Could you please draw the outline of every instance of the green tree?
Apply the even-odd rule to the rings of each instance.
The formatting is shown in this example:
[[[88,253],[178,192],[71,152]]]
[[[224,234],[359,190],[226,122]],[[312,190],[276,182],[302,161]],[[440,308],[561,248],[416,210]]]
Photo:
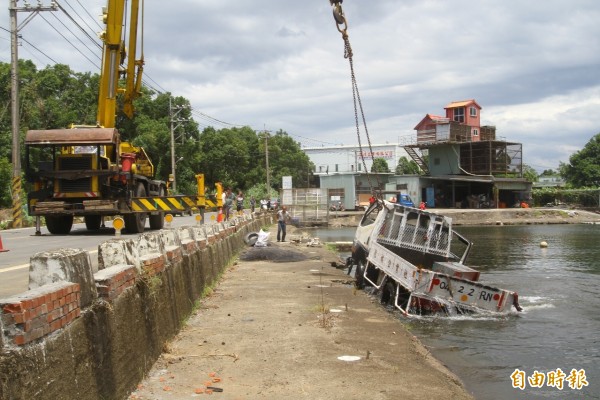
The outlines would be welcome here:
[[[389,167],[387,161],[383,158],[374,158],[372,163],[371,172],[376,173],[386,173],[390,172]]]
[[[558,175],[556,174],[558,173],[551,169],[546,169],[548,170],[544,170],[540,175],[541,176],[551,176]]]
[[[274,135],[269,137],[267,141],[269,148],[270,185],[277,190],[281,189],[282,176],[291,176],[295,187],[308,187],[308,183],[311,173],[314,169],[314,165],[306,154],[302,151],[299,143],[293,140],[286,132],[280,130]],[[260,140],[260,153],[264,154],[265,140]],[[265,170],[264,181],[266,181],[266,168]]]
[[[397,175],[411,175],[420,174],[420,169],[418,165],[415,161],[411,160],[404,156],[398,160],[398,165],[396,166],[395,173]]]
[[[256,167],[253,155],[257,154],[258,138],[252,129],[248,127],[217,130],[211,127],[204,129],[200,135],[198,151],[199,157],[197,164],[198,171],[204,173],[206,182],[211,184],[219,181],[223,183],[225,187],[231,187],[235,190],[238,189],[245,190],[248,186],[247,176],[255,174],[252,170]]]
[[[180,161],[176,163],[177,191],[183,193],[196,193],[196,173],[204,173],[206,188],[212,188],[215,182],[220,181],[226,186],[245,191],[260,184],[266,184],[265,145],[268,145],[270,180],[273,190],[280,189],[282,176],[292,176],[295,186],[307,186],[314,167],[298,143],[281,130],[266,139],[249,127],[236,127],[217,130],[211,126],[200,132],[197,123],[193,121],[189,101],[182,97],[175,97],[168,93],[155,93],[146,87],[142,87],[143,95],[135,100],[135,112],[133,120],[128,118],[121,111],[122,96],[117,97],[117,115],[115,124],[121,135],[121,140],[131,142],[136,146],[143,147],[154,165],[156,179],[167,180],[172,171],[171,158],[171,127],[170,104],[178,109],[177,119],[188,121],[174,125],[175,147],[175,158]],[[67,66],[59,64],[38,70],[33,62],[19,59],[19,75],[21,91],[20,122],[22,138],[28,129],[44,129],[67,128],[72,124],[83,125],[96,125],[99,74],[75,73]],[[10,64],[0,62],[0,157],[4,162],[0,164],[0,175],[10,177],[10,156],[12,145],[10,102],[11,83],[10,74]],[[0,201],[8,195],[2,191]]]
[[[8,159],[4,157],[0,157],[0,180],[6,184],[0,185],[0,208],[7,208],[12,205],[11,186],[10,182],[12,178],[12,165]]]
[[[537,182],[539,179],[537,172],[535,169],[528,165],[524,164],[523,167],[523,177],[529,182]]]
[[[562,177],[566,180],[569,185],[577,188],[584,187],[596,187],[600,186],[600,132],[590,139],[583,149],[571,155],[568,164],[560,163],[559,170]]]

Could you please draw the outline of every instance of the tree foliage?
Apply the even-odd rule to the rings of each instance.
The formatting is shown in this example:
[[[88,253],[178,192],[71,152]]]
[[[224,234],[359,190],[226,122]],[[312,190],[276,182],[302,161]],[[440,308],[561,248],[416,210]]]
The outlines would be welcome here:
[[[556,174],[558,173],[551,169],[546,169],[548,170],[544,170],[539,176],[553,176],[558,175]]]
[[[529,182],[538,182],[539,178],[539,177],[536,170],[532,167],[528,165],[524,164],[523,167],[523,177]]]
[[[421,173],[420,169],[418,165],[415,161],[411,160],[404,156],[398,160],[398,165],[396,166],[395,173],[397,175],[416,175]]]
[[[373,173],[386,173],[390,172],[390,170],[387,161],[383,158],[374,158],[373,161],[371,169],[372,174]]]
[[[196,194],[196,174],[203,173],[207,190],[214,188],[214,183],[218,181],[237,190],[247,191],[252,188],[258,194],[267,195],[266,184],[266,155],[268,150],[270,183],[273,190],[280,190],[282,176],[291,176],[295,187],[306,186],[315,167],[299,145],[282,130],[266,137],[247,126],[218,129],[208,127],[200,131],[197,123],[193,121],[189,101],[182,97],[174,97],[169,93],[157,94],[143,87],[143,95],[135,101],[134,119],[129,119],[121,111],[116,114],[116,126],[121,135],[121,140],[130,142],[145,149],[154,165],[157,179],[167,180],[172,171],[171,146],[171,129],[175,140],[176,177],[177,193]],[[68,128],[71,124],[86,125],[96,125],[99,74],[75,73],[68,66],[59,64],[38,70],[32,61],[19,60],[20,109],[20,134],[22,143],[26,131],[30,129],[45,129]],[[4,182],[9,182],[12,171],[10,161],[12,145],[11,114],[11,69],[9,63],[0,63],[0,176]],[[0,195],[0,207],[6,207],[11,205],[10,185],[4,185]],[[171,115],[176,112],[178,122],[171,125]]]
[[[560,174],[567,182],[570,186],[578,188],[585,187],[596,187],[600,186],[600,133],[598,133],[585,145],[583,149],[570,156],[569,164],[561,163],[559,167]]]

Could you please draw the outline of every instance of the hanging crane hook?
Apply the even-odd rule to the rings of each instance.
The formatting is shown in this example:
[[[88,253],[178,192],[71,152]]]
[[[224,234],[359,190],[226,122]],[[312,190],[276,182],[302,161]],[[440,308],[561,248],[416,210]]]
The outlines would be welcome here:
[[[347,23],[341,4],[344,0],[329,0],[332,7],[334,19],[336,23],[336,26],[338,30],[343,36],[347,36]],[[339,27],[343,24],[343,28]]]

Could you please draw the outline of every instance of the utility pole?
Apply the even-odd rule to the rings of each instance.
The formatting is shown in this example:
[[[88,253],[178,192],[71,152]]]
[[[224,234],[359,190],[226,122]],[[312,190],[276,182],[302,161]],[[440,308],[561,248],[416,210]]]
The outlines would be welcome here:
[[[34,17],[41,11],[57,11],[57,4],[52,1],[50,6],[42,6],[40,2],[35,7],[25,2],[25,7],[17,7],[18,0],[10,0],[11,48],[11,107],[12,129],[12,165],[13,165],[11,190],[12,192],[12,211],[13,217],[12,228],[22,227],[21,178],[20,139],[19,87],[18,70],[18,47],[19,31]],[[17,12],[28,12],[30,13],[19,27],[17,23]]]
[[[269,163],[268,144],[269,132],[265,130],[264,132],[265,144],[265,148],[266,168],[266,177],[267,193],[269,200],[271,195],[270,188],[271,190],[270,179]]]
[[[183,122],[187,122],[187,119],[175,119],[182,110],[188,107],[182,106],[172,106],[172,100],[170,96],[169,101],[170,130],[171,159],[171,171],[172,169],[171,177],[168,178],[172,183],[172,191],[174,195],[176,192],[176,164],[178,160],[176,162],[175,143],[175,131]]]

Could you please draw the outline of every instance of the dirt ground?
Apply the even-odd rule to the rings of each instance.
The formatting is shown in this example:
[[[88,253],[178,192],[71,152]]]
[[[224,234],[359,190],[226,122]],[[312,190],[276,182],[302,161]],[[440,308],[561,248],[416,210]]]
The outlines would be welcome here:
[[[165,345],[165,351],[130,399],[182,399],[211,397],[230,400],[269,399],[424,399],[472,399],[455,376],[430,355],[420,342],[405,329],[398,317],[388,312],[362,291],[355,290],[350,277],[335,267],[337,256],[325,247],[309,247],[304,243],[273,243],[254,261],[238,261],[224,273],[219,283],[186,323],[181,332],[173,341]],[[283,262],[279,258],[282,253],[290,255],[292,262]],[[268,260],[268,252],[273,252],[278,262]],[[294,239],[292,228],[287,237]],[[248,253],[259,249],[247,248]],[[271,227],[271,239],[275,232]]]

